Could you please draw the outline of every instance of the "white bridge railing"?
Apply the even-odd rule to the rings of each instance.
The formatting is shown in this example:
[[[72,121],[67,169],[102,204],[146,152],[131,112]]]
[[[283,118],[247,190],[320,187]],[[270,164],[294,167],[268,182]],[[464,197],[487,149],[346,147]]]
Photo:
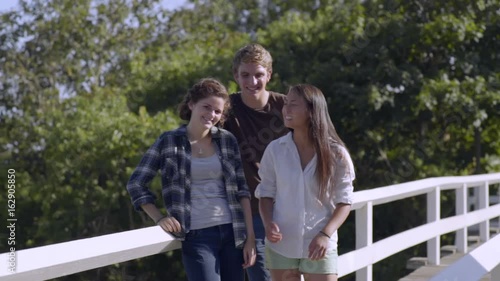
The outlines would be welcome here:
[[[456,231],[456,244],[458,252],[467,253],[467,227],[479,224],[480,240],[484,242],[489,241],[489,227],[490,219],[500,218],[500,204],[489,205],[489,186],[500,182],[500,173],[482,175],[451,177],[431,178],[358,192],[355,193],[353,209],[356,213],[356,250],[344,254],[339,257],[339,276],[343,276],[356,271],[356,281],[372,281],[372,264],[382,260],[396,253],[427,241],[427,251],[429,264],[440,265],[440,235]],[[391,202],[426,193],[427,199],[427,224],[422,225],[373,243],[373,206]],[[440,194],[442,190],[455,190],[456,196],[455,208],[456,216],[441,219],[440,211],[441,207]],[[476,197],[478,202],[475,212],[467,212],[467,197],[468,188],[476,187],[478,193]],[[491,257],[491,264],[500,265],[500,255],[491,255],[498,251],[491,248],[491,251],[485,251],[484,255]],[[491,280],[500,280],[500,276],[495,278]]]
[[[438,265],[440,261],[440,235],[455,232],[457,251],[467,253],[467,227],[478,224],[480,239],[487,245],[491,243],[492,247],[483,246],[475,250],[461,260],[460,268],[474,266],[491,271],[492,280],[500,280],[500,276],[495,276],[500,273],[499,235],[490,241],[489,228],[490,219],[500,218],[500,204],[489,205],[489,186],[500,182],[500,173],[469,176],[431,178],[368,190],[355,192],[355,202],[352,209],[356,212],[356,249],[339,257],[339,277],[355,272],[357,281],[372,281],[372,265],[396,253],[427,241],[428,263]],[[135,230],[12,252],[0,254],[0,280],[46,280],[160,253],[180,248],[180,243],[157,226]],[[423,194],[427,195],[427,223],[373,243],[373,206],[387,203]],[[456,216],[440,219],[440,194],[441,190],[456,190]],[[475,211],[468,212],[467,191],[473,187],[477,188]],[[453,265],[447,271],[449,276],[453,276],[449,272]]]

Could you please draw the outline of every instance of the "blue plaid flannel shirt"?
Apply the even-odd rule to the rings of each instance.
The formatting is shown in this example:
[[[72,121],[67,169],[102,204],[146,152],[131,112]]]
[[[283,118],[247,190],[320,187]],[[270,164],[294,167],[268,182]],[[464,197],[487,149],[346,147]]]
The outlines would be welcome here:
[[[131,197],[134,208],[138,211],[142,211],[141,205],[149,203],[154,204],[157,196],[147,187],[160,169],[162,186],[162,196],[169,216],[172,216],[178,220],[182,228],[181,239],[190,229],[191,215],[191,147],[187,135],[186,124],[177,129],[163,133],[147,151],[132,175],[127,185],[127,189]],[[212,142],[216,143],[216,152],[219,156],[222,166],[228,202],[231,213],[235,242],[235,247],[242,248],[246,238],[246,229],[242,207],[239,201],[242,197],[250,197],[250,192],[245,179],[238,145],[235,137],[229,131],[213,126],[211,130]]]

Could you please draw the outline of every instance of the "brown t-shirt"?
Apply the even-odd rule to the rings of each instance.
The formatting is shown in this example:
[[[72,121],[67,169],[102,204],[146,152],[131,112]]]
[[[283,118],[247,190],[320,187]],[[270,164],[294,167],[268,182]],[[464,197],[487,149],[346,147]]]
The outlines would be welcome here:
[[[261,159],[265,149],[270,142],[286,134],[288,131],[283,122],[282,111],[285,96],[275,92],[270,92],[268,103],[262,109],[256,110],[249,107],[244,104],[241,97],[241,93],[232,94],[230,97],[231,108],[223,127],[234,134],[238,142],[241,154],[245,176],[252,195],[251,202],[252,213],[259,213],[258,202],[254,195],[255,190],[260,181],[258,174]]]

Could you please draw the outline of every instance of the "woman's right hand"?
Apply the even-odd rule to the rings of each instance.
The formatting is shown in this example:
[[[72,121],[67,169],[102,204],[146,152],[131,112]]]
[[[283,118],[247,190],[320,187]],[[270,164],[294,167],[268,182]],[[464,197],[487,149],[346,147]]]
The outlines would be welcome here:
[[[180,223],[173,217],[162,217],[157,223],[157,225],[161,226],[164,231],[171,233],[178,233],[182,231],[182,229]]]
[[[279,242],[282,238],[282,234],[280,232],[279,226],[274,222],[270,222],[265,228],[266,233],[266,237],[270,242],[275,243]]]

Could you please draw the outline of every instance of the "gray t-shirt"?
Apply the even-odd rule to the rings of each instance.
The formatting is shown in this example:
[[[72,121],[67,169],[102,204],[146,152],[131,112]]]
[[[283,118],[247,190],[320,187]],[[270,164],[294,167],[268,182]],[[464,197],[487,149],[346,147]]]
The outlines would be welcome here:
[[[225,186],[223,180],[222,166],[217,153],[211,156],[203,158],[192,158],[191,161],[191,214],[191,229],[195,230],[228,223],[232,222],[231,214],[229,208]]]

